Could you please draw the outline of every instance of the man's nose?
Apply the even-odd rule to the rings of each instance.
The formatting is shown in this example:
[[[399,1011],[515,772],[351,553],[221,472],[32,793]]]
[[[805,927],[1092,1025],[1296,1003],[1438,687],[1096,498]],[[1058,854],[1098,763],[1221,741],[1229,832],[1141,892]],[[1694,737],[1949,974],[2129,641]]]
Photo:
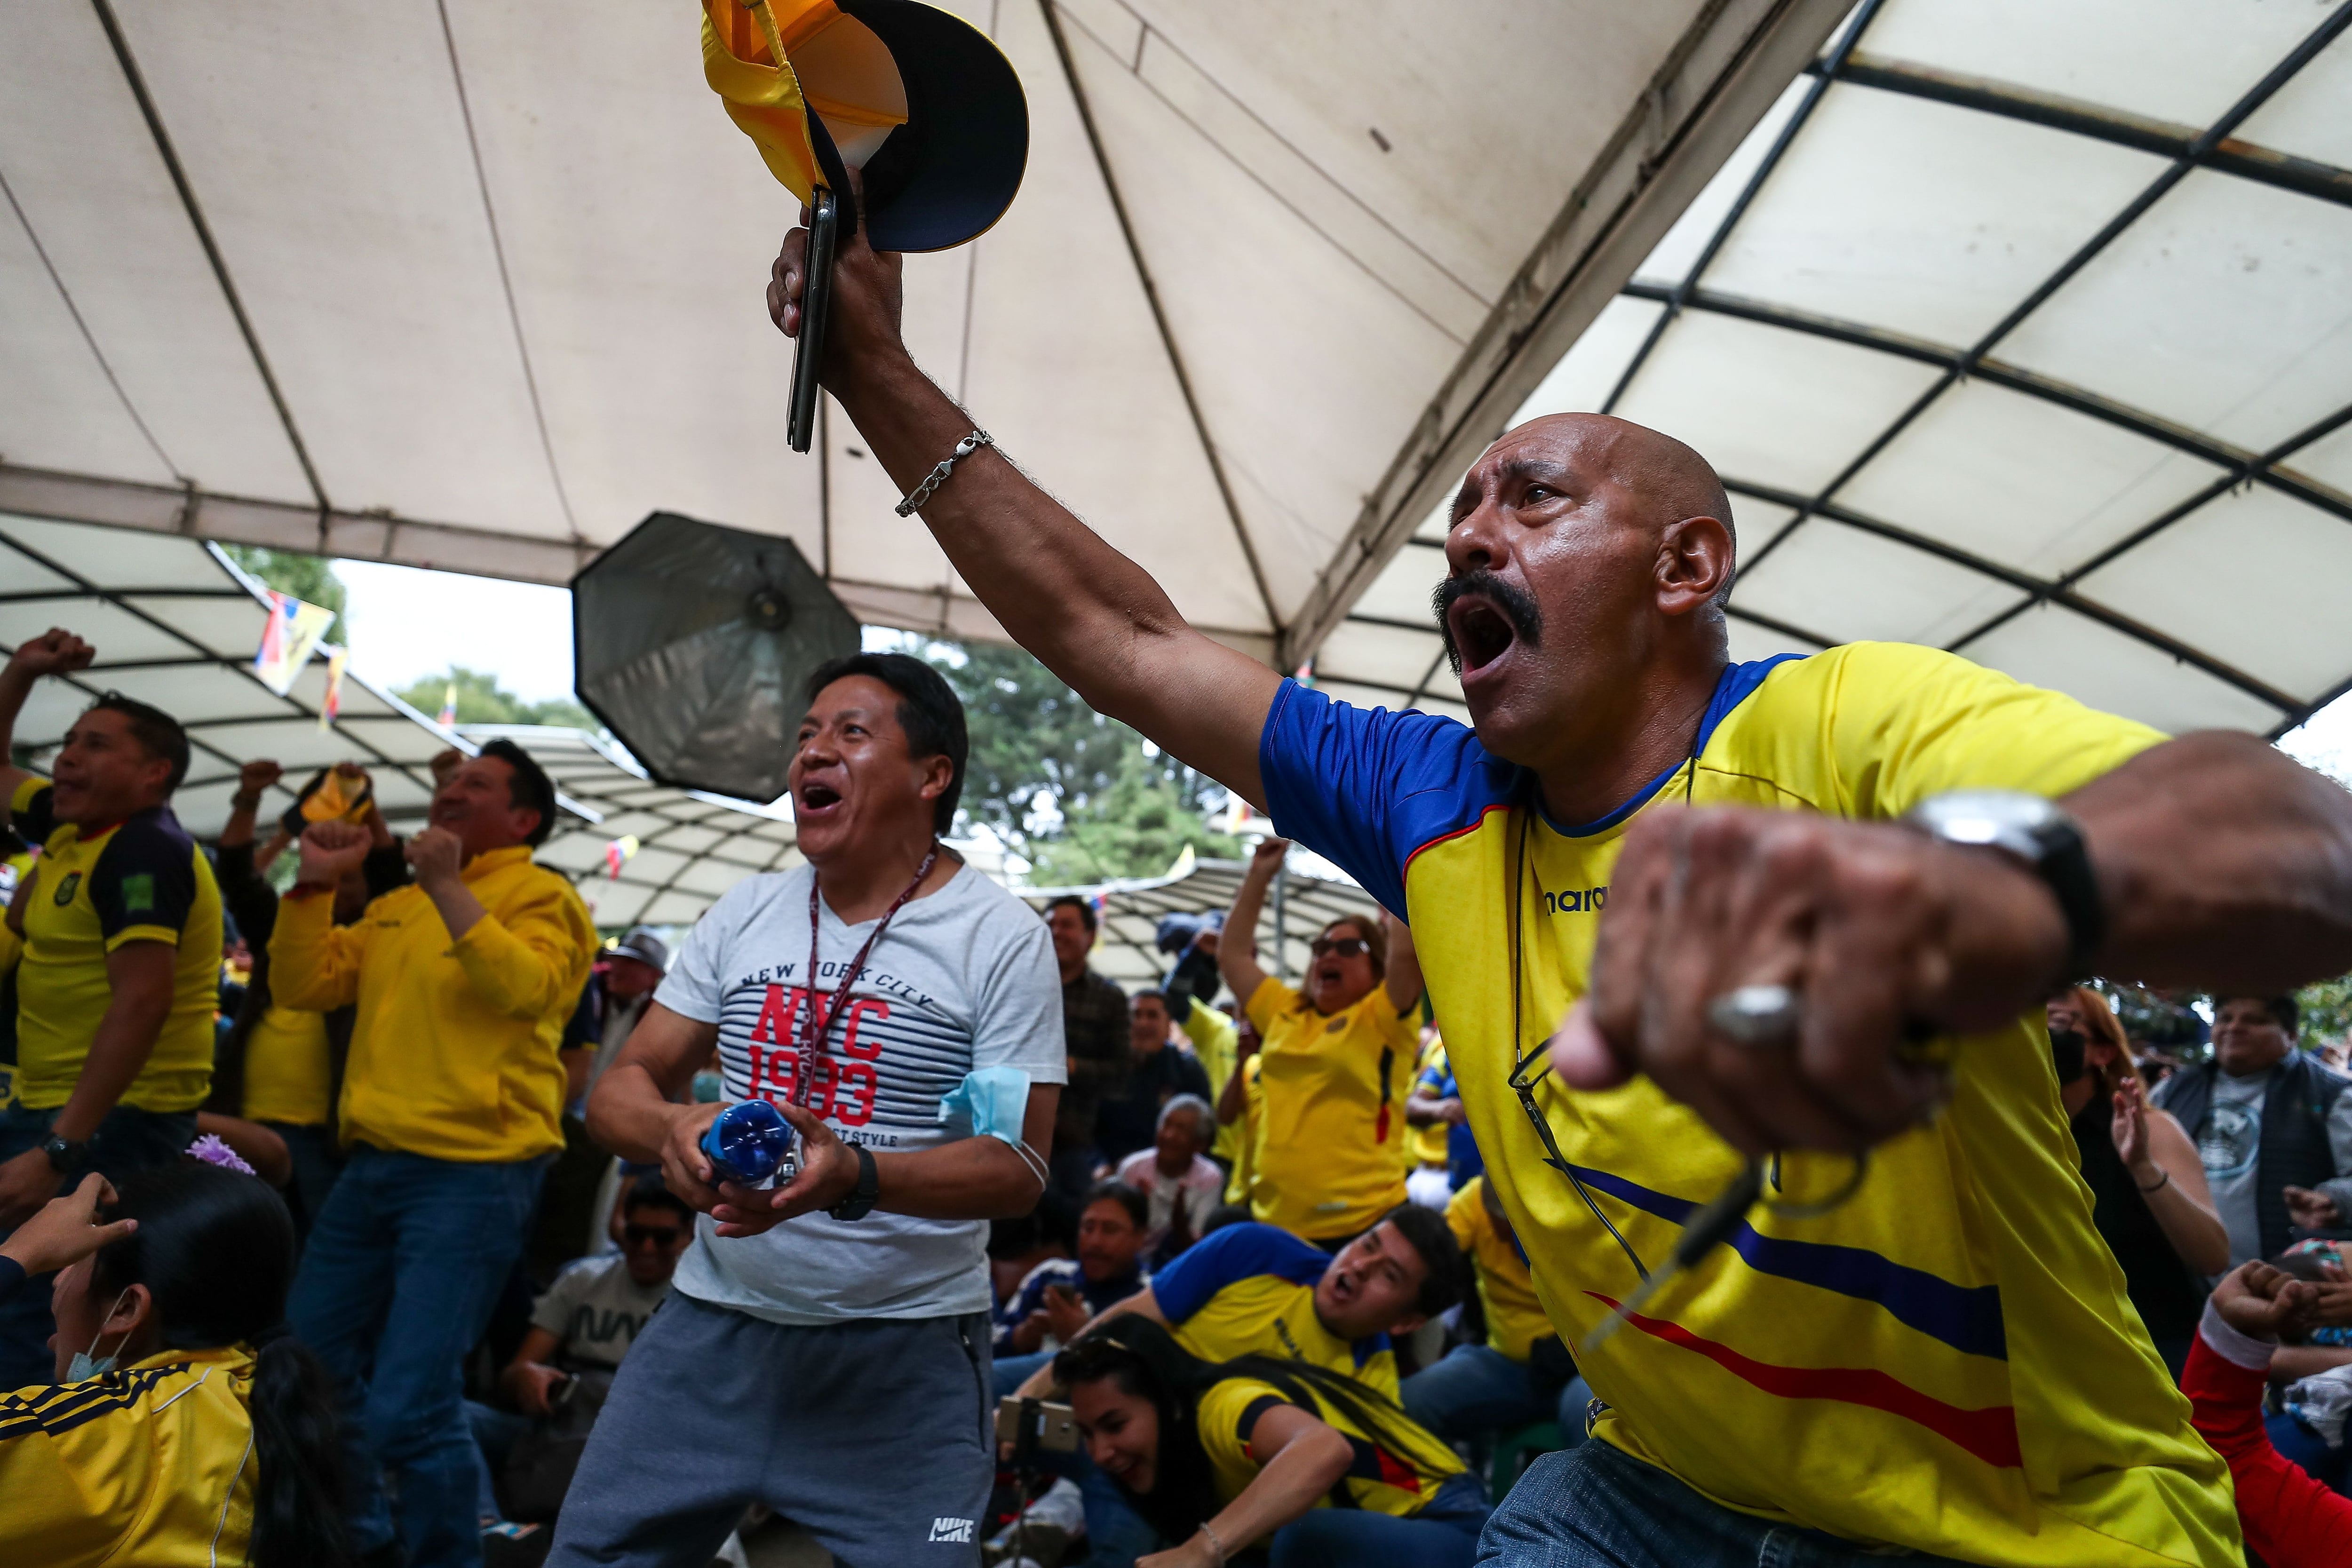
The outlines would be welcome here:
[[[1478,570],[1496,570],[1507,559],[1508,550],[1503,535],[1502,511],[1492,496],[1482,496],[1475,509],[1454,524],[1447,534],[1444,548],[1450,572],[1457,575]]]

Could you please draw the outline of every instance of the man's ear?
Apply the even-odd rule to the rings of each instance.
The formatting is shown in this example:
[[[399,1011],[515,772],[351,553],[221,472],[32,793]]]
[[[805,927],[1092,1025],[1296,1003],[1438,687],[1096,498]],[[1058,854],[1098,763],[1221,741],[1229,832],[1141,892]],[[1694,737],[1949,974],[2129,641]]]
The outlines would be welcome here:
[[[1672,616],[1689,614],[1711,605],[1732,578],[1736,552],[1731,530],[1727,522],[1708,515],[1683,520],[1666,528],[1660,536],[1656,574],[1659,610]]]
[[[1410,1336],[1429,1321],[1428,1315],[1416,1312],[1398,1321],[1387,1331],[1391,1337]]]
[[[920,764],[924,770],[923,780],[918,794],[926,800],[937,800],[953,784],[955,774],[953,760],[943,752],[922,760]]]
[[[154,1302],[151,1292],[145,1284],[135,1284],[128,1288],[102,1327],[101,1333],[107,1337],[133,1335],[143,1326],[154,1321]]]

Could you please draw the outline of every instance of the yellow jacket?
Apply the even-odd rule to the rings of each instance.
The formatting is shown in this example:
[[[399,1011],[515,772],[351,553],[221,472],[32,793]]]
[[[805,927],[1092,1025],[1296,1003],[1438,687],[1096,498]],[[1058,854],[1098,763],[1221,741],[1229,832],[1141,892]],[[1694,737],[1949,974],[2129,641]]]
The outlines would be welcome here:
[[[597,938],[587,910],[566,879],[530,863],[529,847],[519,846],[475,857],[460,874],[487,913],[455,943],[429,896],[413,885],[377,898],[356,924],[337,928],[325,894],[295,895],[282,901],[270,946],[273,997],[281,1005],[320,1012],[356,1003],[357,1010],[338,1112],[343,1139],[449,1161],[478,1163],[520,1161],[563,1147],[560,1119],[566,1079],[558,1056],[561,1036],[588,974]]]
[[[106,1563],[153,1568],[200,1568],[247,1561],[256,1486],[249,1404],[255,1361],[248,1347],[164,1351],[133,1365],[75,1384],[31,1386],[0,1396],[0,1562],[62,1568]]]

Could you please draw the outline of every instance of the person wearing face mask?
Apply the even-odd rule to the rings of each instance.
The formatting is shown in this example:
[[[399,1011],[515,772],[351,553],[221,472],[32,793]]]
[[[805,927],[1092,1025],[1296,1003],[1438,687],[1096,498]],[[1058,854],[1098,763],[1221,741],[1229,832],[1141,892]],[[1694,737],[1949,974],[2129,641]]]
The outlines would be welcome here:
[[[2202,1278],[2220,1275],[2229,1268],[2229,1237],[2216,1210],[2194,1145],[2173,1116],[2150,1105],[2126,1051],[2098,1026],[2114,1022],[2102,999],[2085,988],[2073,988],[2050,1003],[2052,1059],[2084,1180],[2094,1198],[2093,1221],[2122,1269],[2128,1296],[2176,1382],[2184,1367],[2203,1306]],[[2088,1024],[2101,1034],[2105,1071],[2090,1063],[2086,1032],[2064,1026],[2069,1021]]]
[[[1254,1215],[1334,1252],[1407,1199],[1408,1139],[1403,1112],[1417,1058],[1416,1008],[1423,986],[1410,933],[1402,923],[1343,916],[1315,937],[1305,990],[1297,991],[1264,973],[1248,935],[1255,931],[1265,893],[1290,845],[1270,838],[1258,846],[1227,919],[1218,955],[1222,973],[1263,1039],[1258,1057],[1264,1105],[1253,1118],[1250,1203]]]
[[[1272,1568],[1379,1563],[1384,1568],[1468,1568],[1488,1510],[1483,1490],[1456,1457],[1387,1397],[1328,1368],[1269,1355],[1244,1355],[1216,1364],[1189,1354],[1166,1328],[1130,1315],[1092,1330],[1055,1359],[1054,1379],[1066,1390],[1090,1458],[1168,1546],[1139,1560],[1136,1568],[1216,1568],[1265,1542]]]
[[[43,1209],[0,1247],[0,1297],[22,1289],[28,1275],[58,1270],[51,1293],[57,1382],[0,1397],[0,1562],[47,1564],[250,1563],[257,1568],[340,1568],[352,1561],[337,1501],[340,1487],[333,1387],[310,1352],[287,1333],[283,1314],[295,1267],[294,1228],[282,1199],[251,1173],[192,1159],[129,1175],[118,1194],[96,1174]]]

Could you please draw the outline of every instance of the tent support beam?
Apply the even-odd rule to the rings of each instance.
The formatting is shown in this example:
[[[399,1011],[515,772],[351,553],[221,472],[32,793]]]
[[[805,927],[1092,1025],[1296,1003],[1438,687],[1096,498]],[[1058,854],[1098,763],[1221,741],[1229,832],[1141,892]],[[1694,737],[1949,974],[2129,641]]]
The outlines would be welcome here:
[[[1851,0],[1719,0],[1703,10],[1538,242],[1399,448],[1283,636],[1278,665],[1289,668],[1305,660],[1340,620],[1460,474],[1614,295],[1639,263],[1846,15]]]
[[[160,158],[178,195],[193,231],[205,254],[313,496],[320,531],[323,535],[331,507],[327,494],[188,177],[181,163],[110,0],[92,0],[93,7],[144,121]]]
[[[1283,622],[1195,391],[1097,129],[1090,101],[1079,77],[1055,0],[1039,0],[1039,6],[1098,172],[1163,348],[1204,457],[1265,613],[1268,627],[1276,639],[1276,668],[1281,668]]]

